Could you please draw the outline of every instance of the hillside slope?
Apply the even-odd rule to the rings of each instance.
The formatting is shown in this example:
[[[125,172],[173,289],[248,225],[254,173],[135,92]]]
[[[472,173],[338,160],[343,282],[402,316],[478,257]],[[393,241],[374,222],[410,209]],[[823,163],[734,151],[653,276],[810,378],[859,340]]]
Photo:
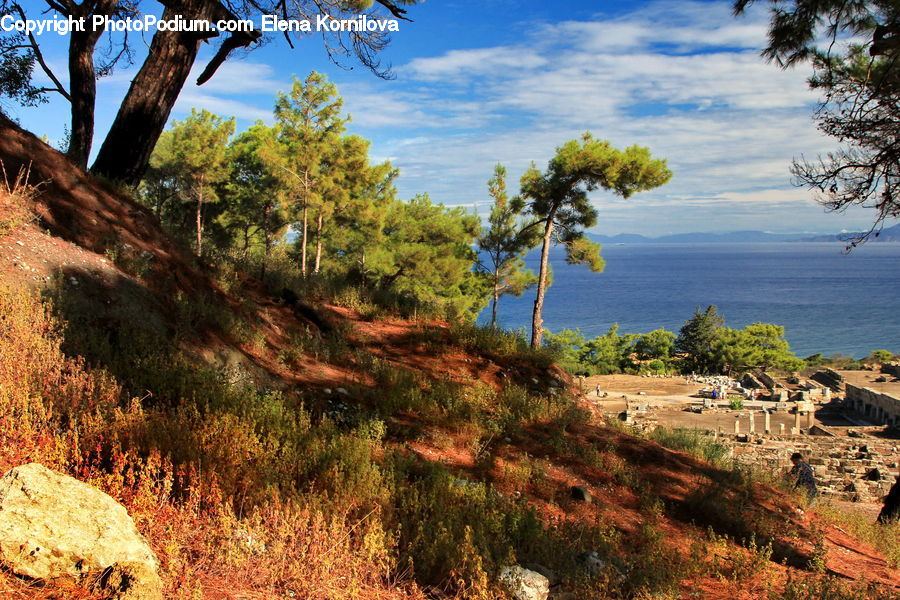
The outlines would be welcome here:
[[[26,461],[39,461],[96,485],[125,504],[159,556],[168,598],[494,598],[503,596],[496,574],[505,563],[539,564],[555,573],[554,597],[812,598],[893,597],[900,589],[896,561],[814,512],[803,512],[797,498],[728,462],[709,463],[605,422],[592,404],[576,399],[566,375],[515,337],[465,325],[390,317],[372,320],[326,297],[287,302],[244,273],[222,274],[199,262],[164,233],[153,215],[113,188],[74,168],[65,157],[6,120],[0,120],[0,157],[8,174],[30,168],[36,222],[20,222],[0,235],[2,351],[0,355],[0,471]],[[96,598],[82,586],[39,586],[2,572],[0,593],[9,598]],[[856,581],[876,584],[874,591],[840,590]],[[46,302],[16,290],[23,285],[46,293]],[[573,486],[583,486],[591,501],[574,498]]]

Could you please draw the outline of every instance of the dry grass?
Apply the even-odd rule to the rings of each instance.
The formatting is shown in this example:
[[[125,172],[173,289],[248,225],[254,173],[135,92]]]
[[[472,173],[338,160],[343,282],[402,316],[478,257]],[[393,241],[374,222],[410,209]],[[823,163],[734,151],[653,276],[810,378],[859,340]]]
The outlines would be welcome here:
[[[3,178],[0,184],[0,235],[6,234],[33,220],[34,219],[33,206],[34,198],[38,195],[40,185],[31,185],[29,181],[31,173],[29,168],[22,167],[11,180],[2,161],[0,161],[0,172]]]
[[[900,521],[896,520],[889,524],[882,524],[877,522],[868,514],[827,503],[824,503],[816,508],[817,514],[825,521],[836,526],[855,538],[871,546],[884,554],[889,565],[894,568],[900,568]]]
[[[703,506],[721,511],[723,527],[740,524],[745,548],[717,533],[727,564],[718,564],[709,552],[685,552],[694,538],[686,537],[675,506],[691,507],[680,491],[688,474],[713,467],[624,434],[592,428],[586,413],[536,399],[512,385],[499,397],[490,386],[396,377],[401,370],[376,371],[405,409],[421,416],[447,443],[430,434],[414,443],[432,457],[427,463],[398,450],[383,420],[312,421],[310,410],[277,394],[221,383],[198,374],[186,383],[190,395],[175,405],[129,398],[115,378],[61,351],[63,326],[38,296],[0,284],[0,449],[0,472],[22,462],[39,462],[96,486],[124,505],[158,556],[165,598],[205,599],[424,600],[426,593],[416,586],[434,586],[461,600],[493,600],[505,597],[495,582],[499,566],[513,562],[538,562],[563,575],[578,598],[672,597],[681,581],[693,574],[726,577],[728,590],[768,576],[770,546],[753,546],[753,531],[785,529],[777,506],[761,507],[751,492],[760,487],[741,473],[718,471],[724,491]],[[95,600],[86,589],[22,581],[0,570],[0,598]],[[489,474],[494,460],[503,460],[496,486],[480,483],[471,465],[447,466],[476,447],[489,458],[483,469]],[[619,562],[613,571],[593,577],[571,559],[588,548]],[[588,507],[566,501],[573,473],[595,485],[596,501]],[[573,510],[572,518],[559,518],[562,508]],[[173,375],[165,362],[152,368]],[[604,514],[590,512],[605,504]]]
[[[317,498],[269,499],[242,517],[237,516],[231,494],[222,491],[217,482],[229,483],[227,464],[214,463],[211,448],[204,449],[203,477],[195,462],[173,463],[178,438],[149,451],[134,448],[148,428],[158,424],[159,415],[142,407],[140,401],[127,398],[106,371],[88,368],[82,360],[68,357],[61,351],[61,327],[35,293],[0,284],[0,448],[0,474],[19,463],[38,462],[98,487],[124,505],[159,557],[166,598],[282,598],[386,600],[416,599],[424,597],[411,584],[395,585],[396,539],[383,528],[381,515],[372,510],[361,517],[350,507],[334,510]],[[47,585],[21,579],[0,570],[0,598],[90,600],[99,598],[86,589],[61,580]],[[208,445],[220,443],[210,438]]]

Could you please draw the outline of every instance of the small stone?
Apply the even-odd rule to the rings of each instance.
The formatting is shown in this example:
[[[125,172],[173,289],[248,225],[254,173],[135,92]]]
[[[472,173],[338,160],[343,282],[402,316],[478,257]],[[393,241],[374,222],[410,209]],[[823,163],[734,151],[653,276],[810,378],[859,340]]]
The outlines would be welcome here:
[[[500,576],[500,580],[516,600],[547,600],[549,593],[549,580],[543,575],[520,566],[506,566],[501,569]]]
[[[598,573],[607,568],[607,562],[600,558],[599,554],[595,550],[578,555],[576,558],[576,562],[585,566],[592,573]]]

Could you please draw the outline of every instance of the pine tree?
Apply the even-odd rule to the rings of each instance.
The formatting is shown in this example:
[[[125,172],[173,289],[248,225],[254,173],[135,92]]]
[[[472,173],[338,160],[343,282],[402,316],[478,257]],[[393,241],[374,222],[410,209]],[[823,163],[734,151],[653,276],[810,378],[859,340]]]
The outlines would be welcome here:
[[[482,266],[490,278],[492,286],[491,326],[496,327],[499,298],[505,294],[512,294],[517,297],[538,282],[534,272],[525,268],[523,259],[526,252],[537,244],[539,239],[537,230],[533,228],[526,230],[521,218],[526,203],[520,197],[508,198],[506,187],[506,169],[500,164],[496,164],[493,177],[488,181],[488,188],[493,201],[487,227],[483,229],[478,239],[479,249],[488,258],[489,266]]]
[[[855,204],[874,210],[875,218],[869,231],[848,240],[850,248],[879,232],[885,223],[900,216],[900,147],[897,142],[900,130],[900,4],[895,0],[855,0],[851,2],[831,0],[768,0],[771,10],[768,47],[763,50],[763,56],[785,68],[808,60],[815,70],[809,87],[823,92],[816,115],[819,131],[841,142],[841,147],[815,160],[795,159],[792,169],[796,184],[811,189],[817,201],[831,211],[842,211]],[[750,5],[764,0],[735,0],[734,13],[741,14]],[[850,37],[846,44],[840,37]]]
[[[378,277],[375,267],[388,231],[386,224],[388,215],[398,203],[394,182],[399,173],[388,161],[364,169],[351,180],[347,198],[336,206],[333,215],[333,226],[328,232],[326,239],[331,255],[347,269],[364,281]]]
[[[636,192],[652,189],[668,182],[671,176],[664,160],[652,158],[648,149],[636,146],[632,146],[623,151],[614,148],[608,142],[594,139],[590,133],[585,133],[581,140],[572,140],[558,148],[545,173],[541,173],[534,165],[523,175],[521,182],[522,196],[530,201],[528,211],[536,219],[531,226],[543,228],[541,261],[532,321],[532,348],[540,348],[543,331],[542,313],[549,272],[549,253],[551,245],[562,242],[566,249],[569,264],[586,264],[593,272],[601,272],[605,266],[600,254],[600,245],[589,241],[583,232],[596,224],[597,212],[588,199],[588,193],[600,188],[610,191],[626,199]]]
[[[721,330],[713,342],[712,361],[716,371],[728,373],[740,373],[756,367],[765,370],[774,368],[789,372],[800,371],[806,364],[791,352],[782,326],[765,323],[753,323],[742,330],[726,329]]]
[[[319,201],[316,207],[315,252],[313,273],[319,273],[326,234],[326,229],[336,214],[345,210],[353,193],[360,188],[361,182],[370,175],[368,161],[369,141],[357,136],[345,136],[335,141],[325,154],[320,170]]]
[[[685,370],[689,370],[701,373],[707,373],[716,370],[716,361],[714,355],[714,345],[720,333],[725,328],[725,320],[718,314],[716,305],[709,305],[704,312],[698,307],[692,317],[684,323],[676,340],[675,347],[676,352],[686,355],[683,362]]]
[[[268,260],[275,241],[284,231],[289,223],[289,215],[286,209],[285,194],[275,173],[280,153],[277,128],[267,126],[258,120],[249,130],[238,135],[229,146],[227,156],[230,173],[229,179],[223,190],[226,207],[220,218],[228,229],[240,232],[240,244],[244,252],[250,251],[254,243],[262,242],[263,255],[260,275],[265,276]]]
[[[406,202],[395,202],[386,215],[383,241],[368,262],[370,267],[381,273],[380,286],[411,298],[417,303],[443,308],[449,317],[474,316],[485,304],[486,292],[472,268],[476,258],[473,244],[479,232],[480,224],[478,217],[460,208],[449,209],[440,204],[433,204],[427,195],[421,194]]]
[[[204,206],[218,200],[217,187],[227,176],[226,152],[228,141],[235,131],[235,120],[222,118],[208,111],[192,109],[190,116],[183,121],[175,121],[170,129],[165,131],[150,160],[160,179],[167,181],[175,196],[194,205],[195,252],[199,257],[203,252]]]
[[[321,199],[321,177],[322,167],[328,153],[332,149],[343,132],[348,119],[341,116],[343,101],[338,95],[336,86],[328,81],[326,76],[313,71],[302,83],[295,78],[290,94],[279,93],[275,104],[275,114],[280,131],[283,153],[279,170],[285,184],[294,191],[300,214],[301,250],[300,269],[303,276],[308,275],[307,252],[310,208]]]

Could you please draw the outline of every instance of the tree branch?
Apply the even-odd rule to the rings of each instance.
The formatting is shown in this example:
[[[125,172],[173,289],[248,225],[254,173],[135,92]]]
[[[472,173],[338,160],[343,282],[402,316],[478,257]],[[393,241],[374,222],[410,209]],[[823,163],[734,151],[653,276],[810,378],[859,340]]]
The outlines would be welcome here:
[[[388,9],[388,10],[393,16],[397,18],[405,21],[412,22],[412,20],[405,16],[408,12],[406,10],[399,7],[389,0],[377,0],[378,3]]]
[[[55,91],[59,93],[70,102],[72,101],[70,94],[63,86],[49,67],[45,61],[42,53],[33,34],[29,32],[28,37],[36,59],[45,73],[57,87],[53,88],[49,88],[48,91]],[[23,21],[28,20],[20,5],[16,4],[12,7],[19,13],[20,17]]]

